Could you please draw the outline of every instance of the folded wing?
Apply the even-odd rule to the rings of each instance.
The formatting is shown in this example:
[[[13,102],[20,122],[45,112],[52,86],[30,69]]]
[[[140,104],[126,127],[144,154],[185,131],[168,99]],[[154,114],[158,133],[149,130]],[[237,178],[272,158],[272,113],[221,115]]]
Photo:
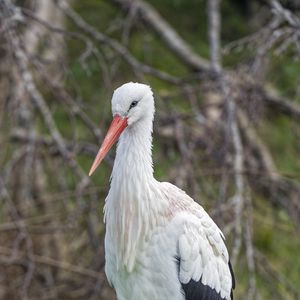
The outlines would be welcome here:
[[[184,225],[184,231],[180,236],[178,242],[178,261],[179,279],[182,285],[183,291],[187,300],[228,300],[232,299],[232,290],[235,286],[234,277],[230,263],[222,232],[203,209],[196,218],[193,214]]]

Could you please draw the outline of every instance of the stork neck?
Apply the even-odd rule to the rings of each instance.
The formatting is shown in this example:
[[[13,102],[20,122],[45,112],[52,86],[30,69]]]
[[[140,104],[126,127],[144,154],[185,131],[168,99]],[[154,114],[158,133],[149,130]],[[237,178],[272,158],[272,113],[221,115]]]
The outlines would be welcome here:
[[[145,180],[151,181],[153,178],[152,151],[152,120],[146,119],[139,121],[139,123],[128,127],[122,134],[118,143],[115,161],[112,176],[112,184],[115,179],[119,181],[127,181],[130,179],[137,181],[142,178]]]
[[[116,156],[112,174],[111,186],[105,207],[105,218],[107,225],[107,233],[111,238],[117,250],[117,266],[124,265],[129,271],[133,268],[135,261],[138,247],[143,243],[156,220],[156,216],[160,205],[159,201],[152,201],[158,198],[155,194],[157,192],[156,185],[157,183],[153,176],[152,157],[151,149],[152,145],[152,120],[146,119],[131,127],[129,126],[123,133],[118,143]]]

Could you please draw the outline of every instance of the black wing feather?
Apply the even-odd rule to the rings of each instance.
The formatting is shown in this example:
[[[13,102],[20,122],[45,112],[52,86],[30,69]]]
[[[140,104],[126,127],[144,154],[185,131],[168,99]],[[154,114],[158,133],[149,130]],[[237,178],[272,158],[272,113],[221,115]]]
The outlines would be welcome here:
[[[224,298],[222,298],[220,294],[216,292],[216,290],[212,288],[208,285],[204,285],[201,281],[201,279],[197,282],[193,280],[186,284],[182,284],[182,287],[185,294],[185,299],[188,300],[227,300]]]
[[[220,293],[219,293],[208,285],[204,285],[201,281],[201,277],[199,281],[190,280],[187,284],[185,284],[181,283],[181,285],[185,295],[185,300],[225,300],[227,299],[221,297]],[[231,299],[233,299],[233,295],[232,291],[235,287],[235,279],[232,267],[230,261],[229,263],[229,267],[232,278],[232,282]],[[180,260],[181,259],[177,258],[177,262],[178,270],[179,272],[180,266]]]
[[[232,266],[230,260],[229,263],[228,263],[232,279],[232,283],[231,296],[231,300],[233,300],[233,289],[235,289],[236,283],[234,274]]]

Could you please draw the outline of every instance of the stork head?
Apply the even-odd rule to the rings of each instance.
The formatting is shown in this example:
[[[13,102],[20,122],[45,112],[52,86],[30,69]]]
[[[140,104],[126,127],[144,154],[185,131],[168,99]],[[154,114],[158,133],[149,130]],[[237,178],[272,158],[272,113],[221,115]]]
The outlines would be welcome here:
[[[114,91],[112,99],[112,106],[113,120],[110,126],[101,146],[90,170],[89,175],[90,177],[92,174],[99,165],[107,153],[122,133],[127,128],[133,128],[145,119],[152,122],[154,111],[154,102],[152,90],[148,85],[130,82],[121,86]]]
[[[138,83],[129,82],[121,86],[114,91],[112,99],[112,111],[114,118],[117,114],[122,118],[126,118],[127,120],[128,126],[132,126],[141,119],[148,118],[152,119],[154,111],[154,105],[153,94],[150,86],[144,84]]]

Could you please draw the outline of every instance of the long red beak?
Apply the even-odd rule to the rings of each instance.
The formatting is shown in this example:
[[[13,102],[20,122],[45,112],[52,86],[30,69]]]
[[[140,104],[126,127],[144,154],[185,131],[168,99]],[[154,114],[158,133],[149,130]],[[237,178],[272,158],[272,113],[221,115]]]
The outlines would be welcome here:
[[[91,176],[99,165],[107,153],[117,140],[121,134],[127,126],[127,117],[123,118],[122,119],[119,115],[115,115],[106,135],[102,144],[95,159],[89,172],[89,176]]]

